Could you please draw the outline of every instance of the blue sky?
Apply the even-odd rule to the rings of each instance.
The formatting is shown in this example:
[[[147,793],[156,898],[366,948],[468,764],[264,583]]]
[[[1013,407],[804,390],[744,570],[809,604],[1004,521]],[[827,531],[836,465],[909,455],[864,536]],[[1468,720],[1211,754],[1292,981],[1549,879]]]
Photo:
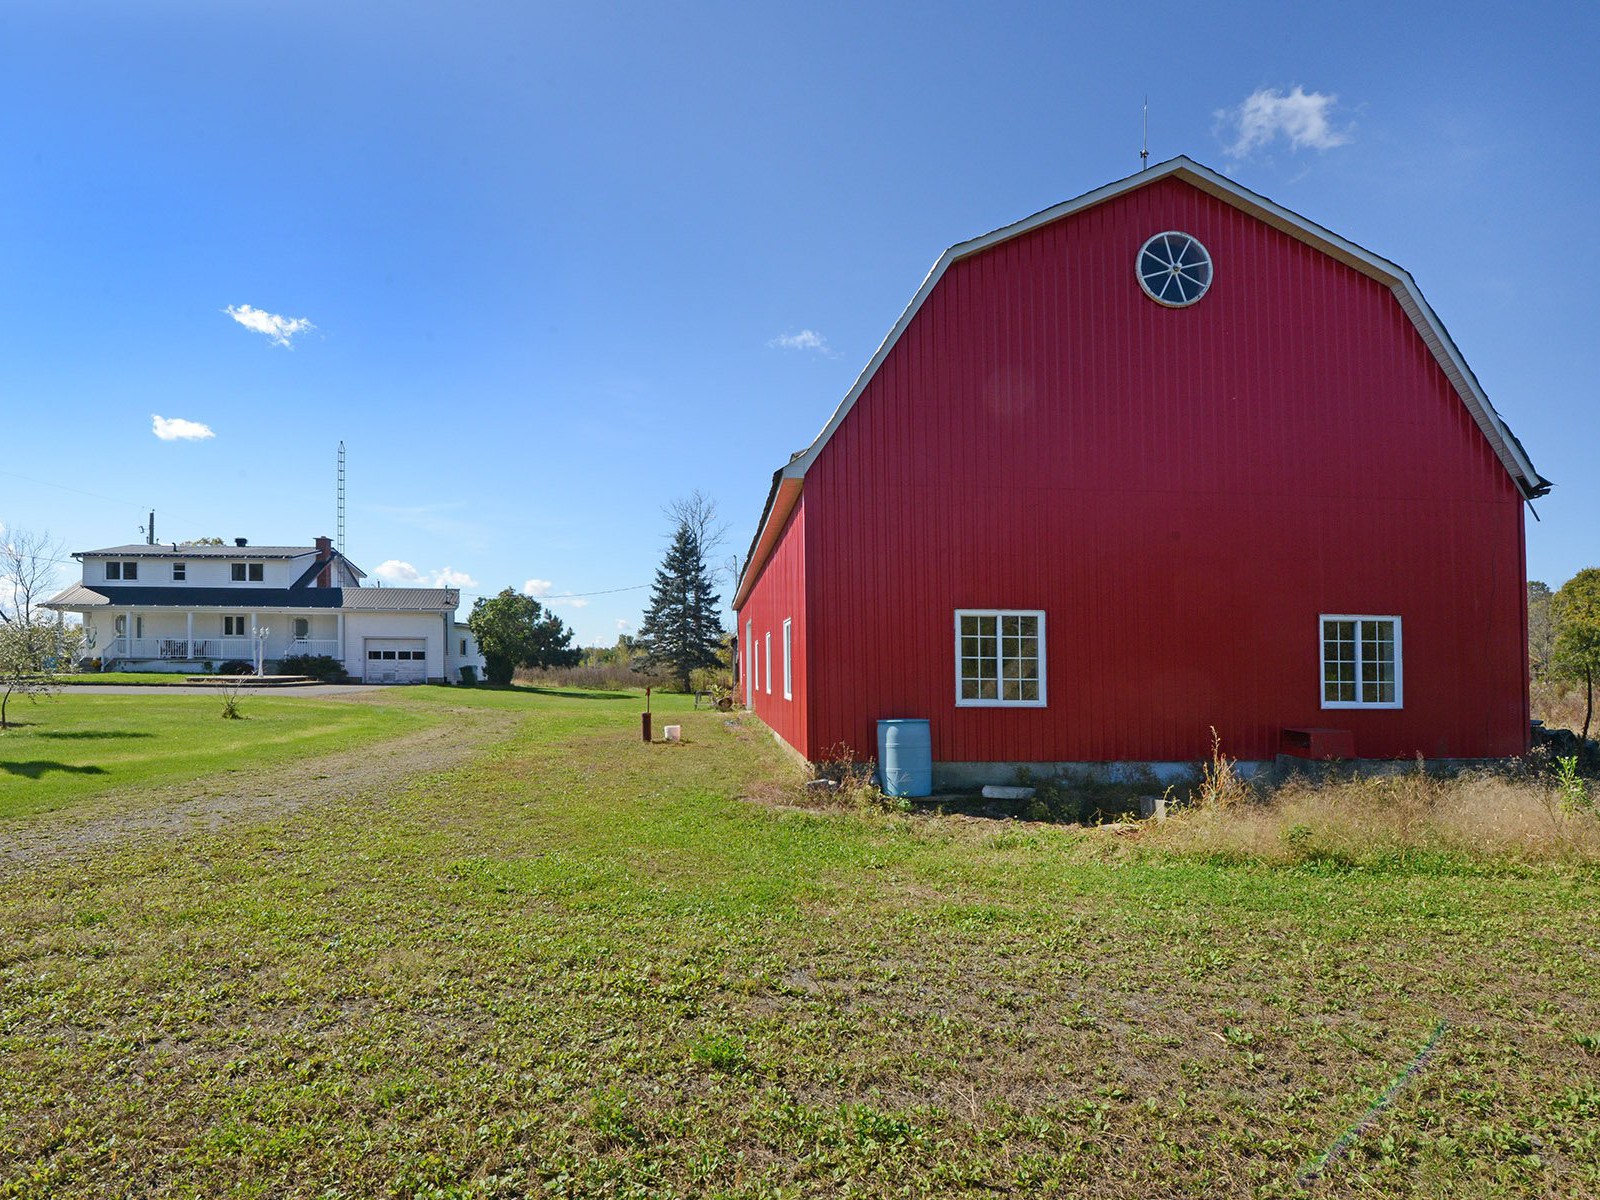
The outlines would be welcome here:
[[[333,530],[335,447],[348,443],[348,554],[371,573],[459,582],[469,598],[510,585],[545,594],[588,644],[637,625],[651,580],[667,532],[660,505],[699,487],[731,523],[726,555],[743,554],[774,468],[815,435],[943,248],[1135,170],[1142,100],[1149,94],[1152,162],[1183,152],[1410,269],[1539,469],[1559,485],[1529,524],[1529,574],[1556,584],[1599,559],[1600,317],[1595,271],[1600,22],[1594,5],[795,5],[12,3],[0,22],[0,523],[53,533],[73,550],[136,540],[150,507],[165,541],[210,535],[294,544]],[[212,437],[155,436],[154,416],[206,426]]]

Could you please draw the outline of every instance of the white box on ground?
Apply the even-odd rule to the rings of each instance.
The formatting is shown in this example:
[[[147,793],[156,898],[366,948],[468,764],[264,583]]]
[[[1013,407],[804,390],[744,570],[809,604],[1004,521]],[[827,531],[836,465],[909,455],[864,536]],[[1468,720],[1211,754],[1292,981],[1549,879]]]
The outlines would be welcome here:
[[[1035,794],[1035,788],[1018,786],[986,785],[982,788],[982,796],[987,799],[1024,800],[1033,798]]]
[[[666,741],[671,742],[681,741],[681,725],[668,725],[663,728],[663,733]]]

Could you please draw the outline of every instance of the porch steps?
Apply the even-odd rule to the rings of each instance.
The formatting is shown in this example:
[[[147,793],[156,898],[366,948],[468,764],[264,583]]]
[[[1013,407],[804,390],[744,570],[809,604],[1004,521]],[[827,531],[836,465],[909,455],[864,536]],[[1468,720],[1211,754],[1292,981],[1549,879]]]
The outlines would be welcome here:
[[[311,677],[300,675],[271,675],[257,676],[249,675],[235,676],[199,675],[186,677],[185,685],[216,687],[239,685],[255,688],[264,687],[282,688],[311,686],[319,682]]]

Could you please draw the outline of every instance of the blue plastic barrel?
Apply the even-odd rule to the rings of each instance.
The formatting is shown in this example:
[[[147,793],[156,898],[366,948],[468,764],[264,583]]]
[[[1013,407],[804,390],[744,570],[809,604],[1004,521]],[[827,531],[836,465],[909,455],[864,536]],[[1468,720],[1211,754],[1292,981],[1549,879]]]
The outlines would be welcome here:
[[[878,756],[882,788],[887,795],[898,797],[927,797],[932,791],[932,766],[930,722],[925,719],[886,719],[878,721]]]

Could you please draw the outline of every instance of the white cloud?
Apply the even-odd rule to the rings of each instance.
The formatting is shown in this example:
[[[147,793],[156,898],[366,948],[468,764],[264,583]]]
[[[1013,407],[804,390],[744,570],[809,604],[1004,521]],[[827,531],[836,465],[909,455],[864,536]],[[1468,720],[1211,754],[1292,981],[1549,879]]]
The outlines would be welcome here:
[[[1236,109],[1220,110],[1215,114],[1222,132],[1233,141],[1226,152],[1234,158],[1244,157],[1283,136],[1293,150],[1308,148],[1324,151],[1349,143],[1352,139],[1349,129],[1336,129],[1330,118],[1337,103],[1337,95],[1317,92],[1307,93],[1297,84],[1288,94],[1273,88],[1261,88],[1250,95]]]
[[[165,441],[182,440],[200,440],[212,438],[216,435],[211,428],[205,424],[181,418],[168,418],[158,415],[152,414],[152,430],[157,438]]]
[[[582,597],[555,597],[547,601],[548,606],[552,607],[560,605],[568,606],[577,609],[586,608],[590,603],[589,599]]]
[[[829,357],[833,353],[824,336],[810,329],[803,329],[797,333],[784,334],[774,338],[767,343],[769,348],[789,350],[803,350],[814,351]]]
[[[422,582],[423,576],[412,564],[398,560],[387,560],[374,569],[374,575],[387,582],[416,584]]]
[[[387,560],[374,569],[374,575],[388,583],[414,586],[459,588],[472,589],[478,587],[478,582],[468,574],[447,566],[430,573],[420,571],[411,564],[401,560]]]
[[[316,327],[306,318],[288,318],[254,308],[248,304],[236,306],[229,305],[224,311],[234,320],[245,328],[268,336],[277,345],[292,349],[291,339],[296,335]]]
[[[553,582],[546,580],[533,578],[527,580],[523,586],[523,593],[535,597],[542,597],[547,595],[553,587]]]
[[[632,624],[628,620],[619,618],[615,621],[616,628],[619,633],[625,632]]]

